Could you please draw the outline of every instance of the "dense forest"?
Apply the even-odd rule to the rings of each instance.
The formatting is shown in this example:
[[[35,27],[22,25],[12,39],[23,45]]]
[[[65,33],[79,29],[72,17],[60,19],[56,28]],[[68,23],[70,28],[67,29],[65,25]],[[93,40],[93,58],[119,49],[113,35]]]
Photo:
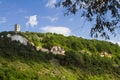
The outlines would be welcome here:
[[[64,36],[60,34],[46,33],[26,32],[21,32],[17,33],[13,32],[1,32],[0,35],[0,80],[119,80],[120,78],[120,47],[118,44],[114,44],[110,42],[104,41],[100,41],[95,39],[93,40],[85,39],[81,37],[69,36]],[[58,54],[54,54],[50,51],[53,46],[58,46],[65,50],[65,51],[64,55]],[[9,37],[15,35],[19,35],[23,37],[28,40],[27,45],[25,45],[19,41],[17,40],[13,40]],[[49,51],[50,52],[45,52],[40,49],[45,49]],[[39,47],[39,50],[35,49]]]

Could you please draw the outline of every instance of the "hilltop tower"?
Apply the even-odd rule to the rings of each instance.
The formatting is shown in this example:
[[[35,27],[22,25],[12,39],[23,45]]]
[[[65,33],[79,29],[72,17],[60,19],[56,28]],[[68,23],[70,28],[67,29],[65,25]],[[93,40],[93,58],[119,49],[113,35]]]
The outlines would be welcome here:
[[[14,31],[16,32],[20,32],[20,25],[19,24],[15,24]]]

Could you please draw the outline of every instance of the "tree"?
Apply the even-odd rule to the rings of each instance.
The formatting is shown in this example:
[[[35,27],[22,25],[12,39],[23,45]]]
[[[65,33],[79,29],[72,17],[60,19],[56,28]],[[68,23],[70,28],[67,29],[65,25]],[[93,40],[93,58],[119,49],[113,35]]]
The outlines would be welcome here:
[[[110,37],[110,33],[111,34],[115,36],[116,34],[115,30],[119,28],[120,28],[120,0],[60,0],[62,1],[58,1],[56,5],[58,7],[62,7],[66,9],[66,13],[65,14],[67,15],[72,14],[76,14],[77,11],[81,11],[82,13],[81,12],[81,17],[87,17],[85,18],[89,21],[92,21],[96,23],[92,26],[90,33],[92,38],[93,37],[98,37],[100,36],[106,39],[110,39],[109,35]],[[108,18],[109,16],[109,20]]]

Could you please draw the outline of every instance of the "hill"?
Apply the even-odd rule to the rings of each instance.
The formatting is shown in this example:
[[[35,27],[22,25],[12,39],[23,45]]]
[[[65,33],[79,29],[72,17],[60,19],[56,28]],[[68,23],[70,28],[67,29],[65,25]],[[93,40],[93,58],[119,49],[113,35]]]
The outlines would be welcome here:
[[[80,37],[70,36],[66,37],[62,35],[58,34],[46,33],[24,32],[17,33],[11,32],[1,32],[0,35],[0,80],[119,80],[120,78],[120,46],[117,45],[119,44],[114,44],[110,42],[96,40],[92,40],[84,39]]]

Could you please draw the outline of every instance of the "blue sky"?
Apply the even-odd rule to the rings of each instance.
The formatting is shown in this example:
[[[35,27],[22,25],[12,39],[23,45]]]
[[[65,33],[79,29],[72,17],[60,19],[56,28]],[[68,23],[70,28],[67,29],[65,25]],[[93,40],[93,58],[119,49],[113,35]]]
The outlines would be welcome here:
[[[13,31],[14,29],[14,25],[17,23],[21,25],[21,31],[25,31],[40,32],[55,32],[60,33],[66,35],[73,35],[80,36],[86,38],[92,38],[89,35],[90,29],[93,24],[94,23],[87,22],[84,17],[80,17],[79,12],[75,15],[64,16],[64,14],[65,10],[62,8],[56,8],[54,7],[54,3],[56,3],[56,0],[0,0],[0,32],[3,31]],[[116,42],[120,42],[120,38],[119,34],[115,37],[111,37],[111,41]],[[99,39],[101,39],[100,37]]]

